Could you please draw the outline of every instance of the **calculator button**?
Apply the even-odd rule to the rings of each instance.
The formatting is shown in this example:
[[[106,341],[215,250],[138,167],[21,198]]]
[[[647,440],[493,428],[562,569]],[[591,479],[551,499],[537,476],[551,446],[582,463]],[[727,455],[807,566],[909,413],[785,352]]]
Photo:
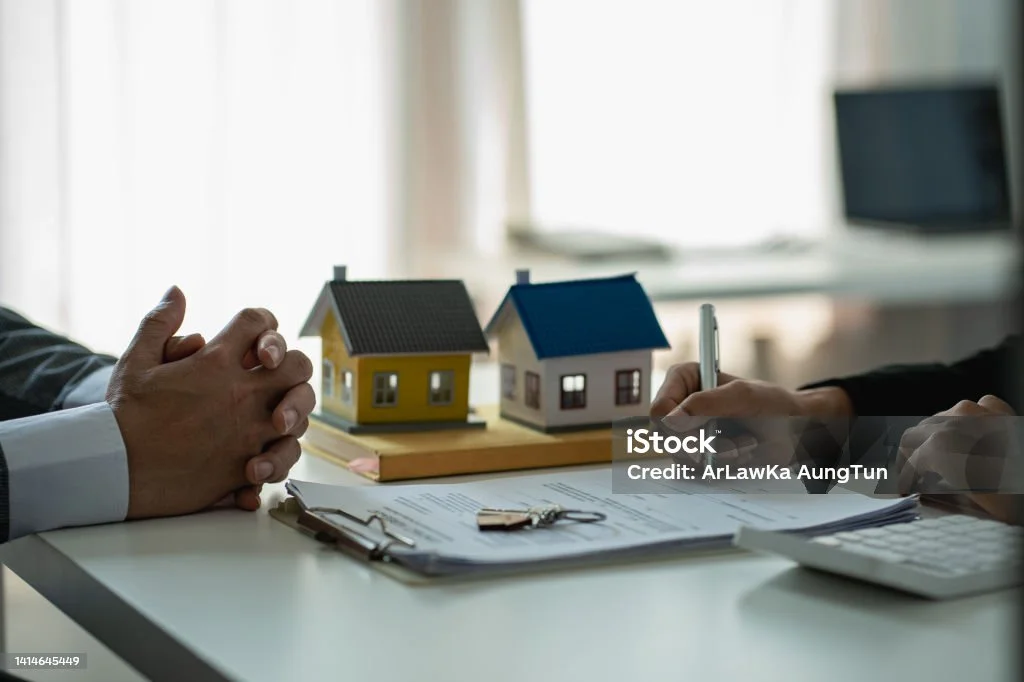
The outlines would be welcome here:
[[[846,550],[856,554],[873,558],[886,563],[901,563],[906,561],[906,558],[895,552],[888,550],[870,547],[862,545],[846,546]]]
[[[835,548],[841,547],[843,544],[840,540],[833,536],[824,536],[811,539],[813,543]]]

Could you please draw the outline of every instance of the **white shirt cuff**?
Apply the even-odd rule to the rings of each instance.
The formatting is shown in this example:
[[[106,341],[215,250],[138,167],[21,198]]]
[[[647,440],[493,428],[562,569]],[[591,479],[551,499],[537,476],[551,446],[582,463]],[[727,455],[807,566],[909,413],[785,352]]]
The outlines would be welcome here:
[[[67,526],[89,525],[124,520],[127,514],[129,499],[129,480],[126,450],[112,408],[105,402],[0,423],[0,445],[8,467],[10,538]]]
[[[97,403],[104,402],[106,398],[106,392],[114,367],[110,365],[87,376],[66,398],[62,406],[64,410]]]

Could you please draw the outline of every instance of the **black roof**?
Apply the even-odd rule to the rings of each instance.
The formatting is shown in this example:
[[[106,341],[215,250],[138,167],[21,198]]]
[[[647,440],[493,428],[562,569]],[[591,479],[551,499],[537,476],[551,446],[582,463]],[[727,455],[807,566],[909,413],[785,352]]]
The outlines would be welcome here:
[[[464,283],[458,280],[391,280],[387,281],[334,281],[328,283],[336,310],[340,318],[342,333],[349,355],[448,353],[489,352],[489,347]]]

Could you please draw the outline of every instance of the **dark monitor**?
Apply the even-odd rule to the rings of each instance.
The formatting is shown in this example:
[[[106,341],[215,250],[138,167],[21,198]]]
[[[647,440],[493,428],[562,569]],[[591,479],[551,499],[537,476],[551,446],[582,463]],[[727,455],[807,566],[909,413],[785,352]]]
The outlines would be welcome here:
[[[992,85],[932,86],[837,91],[834,96],[838,147],[846,219],[851,223],[892,224],[916,228],[928,232],[948,232],[1008,228],[1012,219],[999,89]]]

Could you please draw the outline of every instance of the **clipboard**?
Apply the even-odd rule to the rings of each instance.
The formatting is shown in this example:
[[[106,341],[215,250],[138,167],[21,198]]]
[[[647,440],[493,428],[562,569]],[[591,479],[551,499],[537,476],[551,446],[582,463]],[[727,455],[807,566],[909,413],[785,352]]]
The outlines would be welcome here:
[[[291,496],[270,512],[276,519],[318,541],[324,552],[335,551],[407,584],[433,584],[463,582],[474,579],[667,560],[709,551],[733,551],[729,519],[735,519],[737,503],[724,502],[709,512],[727,519],[725,523],[711,522],[693,529],[680,522],[689,520],[688,508],[706,504],[701,497],[684,496],[671,504],[660,496],[635,501],[640,507],[621,510],[613,503],[593,505],[608,513],[607,521],[585,528],[606,528],[606,532],[573,530],[573,524],[541,526],[513,533],[556,533],[555,537],[527,542],[480,536],[479,521],[470,524],[467,515],[478,515],[473,509],[499,508],[502,500],[518,504],[533,500],[562,505],[588,496],[601,501],[608,490],[606,472],[586,470],[565,475],[543,474],[521,477],[512,481],[493,480],[387,488],[339,486],[307,481],[288,481],[286,488]],[[916,516],[916,500],[885,501],[839,495],[832,507],[822,509],[811,506],[796,516],[785,504],[777,513],[783,530],[808,535],[880,525]],[[636,512],[664,522],[663,534],[637,533],[630,522]],[[764,518],[764,505],[756,505],[747,513]]]
[[[574,559],[528,568],[503,568],[456,575],[426,575],[411,570],[393,561],[379,542],[374,544],[367,541],[366,536],[381,538],[366,522],[353,520],[353,528],[336,526],[313,512],[306,511],[295,497],[288,497],[269,510],[269,514],[278,521],[323,544],[328,551],[335,550],[403,584],[422,587],[472,583],[505,578],[527,578],[541,574],[604,570],[619,567],[638,567],[682,561],[690,561],[725,555],[735,555],[745,553],[731,546],[690,547],[662,555],[653,555],[645,558],[616,556]],[[363,526],[361,539],[351,536],[357,524]]]
[[[336,550],[387,575],[392,578],[409,585],[424,585],[443,584],[447,582],[462,582],[463,578],[439,577],[419,574],[391,561],[380,544],[383,538],[377,537],[374,543],[374,530],[367,525],[365,532],[361,534],[337,526],[311,512],[304,510],[298,500],[293,497],[288,497],[269,510],[271,517],[321,543],[327,548]]]

